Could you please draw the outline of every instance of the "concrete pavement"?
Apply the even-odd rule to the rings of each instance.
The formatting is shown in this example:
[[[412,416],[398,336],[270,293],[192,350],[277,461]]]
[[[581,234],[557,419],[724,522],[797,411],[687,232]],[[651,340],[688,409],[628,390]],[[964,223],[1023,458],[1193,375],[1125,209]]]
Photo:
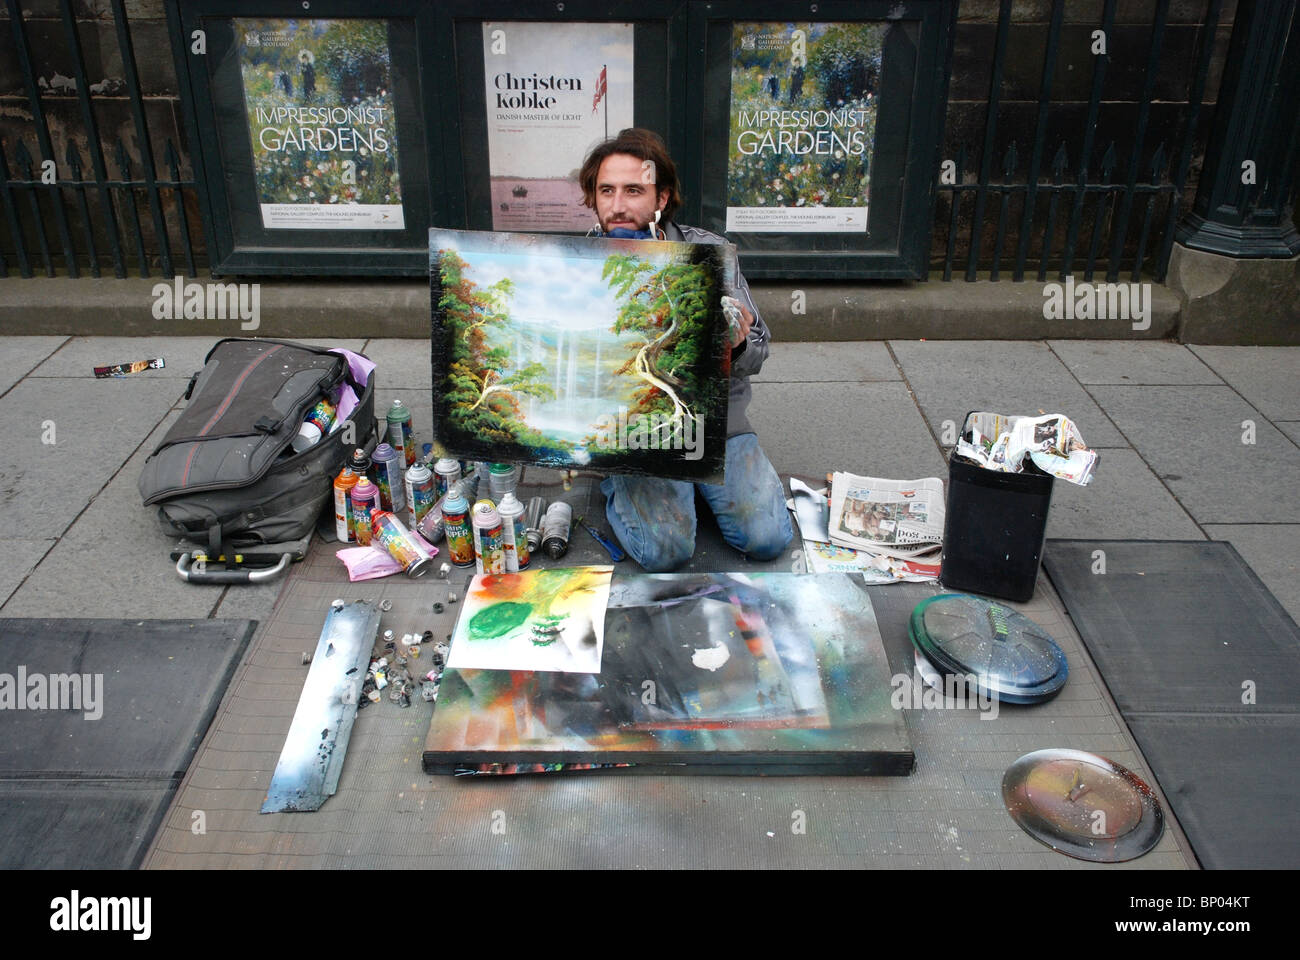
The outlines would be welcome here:
[[[1296,493],[1300,459],[1300,347],[1188,347],[1170,342],[1092,341],[891,341],[778,343],[755,384],[751,418],[779,474],[817,475],[833,469],[908,479],[946,473],[944,457],[966,412],[977,408],[1009,413],[1062,412],[1076,420],[1087,442],[1103,452],[1096,481],[1086,489],[1058,482],[1048,528],[1048,537],[1230,540],[1295,619],[1300,619],[1300,498]],[[141,504],[135,486],[144,461],[183,405],[182,392],[215,338],[13,336],[4,338],[6,361],[0,373],[0,488],[10,521],[0,538],[0,617],[267,617],[280,587],[195,587],[179,581],[167,556],[170,545]],[[363,350],[378,363],[377,408],[399,396],[413,409],[418,437],[427,440],[431,416],[429,361],[424,340],[316,340]],[[113,380],[94,380],[94,365],[163,356],[167,367]]]

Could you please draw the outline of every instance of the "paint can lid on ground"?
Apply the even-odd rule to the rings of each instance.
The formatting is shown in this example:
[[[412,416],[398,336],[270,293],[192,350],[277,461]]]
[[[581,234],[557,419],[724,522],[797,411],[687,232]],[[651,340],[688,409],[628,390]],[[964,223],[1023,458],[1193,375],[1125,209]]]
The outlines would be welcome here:
[[[928,598],[914,608],[909,623],[909,635],[918,652],[941,674],[976,678],[979,694],[1008,703],[1031,704],[1045,701],[1057,695],[1068,679],[1068,663],[1062,650],[1042,627],[1011,608],[976,596],[947,594]]]
[[[1032,837],[1059,852],[1085,861],[1113,863],[1136,859],[1156,847],[1164,831],[1163,809],[1151,788],[1131,771],[1101,756],[1076,750],[1046,749],[1022,756],[1007,770],[1002,782],[1003,801],[1012,819]]]

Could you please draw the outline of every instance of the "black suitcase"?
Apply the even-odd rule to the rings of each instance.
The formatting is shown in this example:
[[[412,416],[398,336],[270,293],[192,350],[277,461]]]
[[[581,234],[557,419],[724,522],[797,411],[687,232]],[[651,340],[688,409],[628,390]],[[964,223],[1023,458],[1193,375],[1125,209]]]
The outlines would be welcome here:
[[[364,385],[354,381],[346,357],[323,348],[276,340],[229,338],[216,343],[185,394],[190,403],[146,462],[138,486],[145,506],[156,506],[162,529],[199,545],[195,552],[176,553],[178,574],[190,582],[243,584],[272,578],[302,556],[318,519],[332,499],[332,484],[353,445],[372,449],[376,442],[373,372]],[[347,380],[360,400],[348,423],[299,453],[290,447],[307,413],[322,399],[330,396]],[[225,569],[209,568],[220,561]]]

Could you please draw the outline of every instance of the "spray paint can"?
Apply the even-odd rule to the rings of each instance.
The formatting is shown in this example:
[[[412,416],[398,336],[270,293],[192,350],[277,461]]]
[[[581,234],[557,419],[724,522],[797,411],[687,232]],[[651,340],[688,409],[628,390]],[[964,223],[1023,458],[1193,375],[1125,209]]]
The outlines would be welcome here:
[[[333,487],[337,539],[341,543],[352,542],[355,538],[350,500],[350,493],[358,481],[357,475],[349,468],[345,466],[334,482]]]
[[[489,500],[480,500],[474,506],[472,518],[473,541],[476,554],[476,571],[481,574],[501,574],[506,572],[506,560],[502,519],[493,503]]]
[[[437,497],[445,496],[449,489],[461,479],[462,473],[459,461],[448,458],[441,458],[435,463],[433,468],[436,479]]]
[[[393,512],[401,511],[405,508],[404,481],[400,451],[385,443],[381,443],[374,452],[375,482],[379,489],[381,509]]]
[[[474,541],[469,520],[469,503],[458,491],[445,498],[441,509],[449,557],[456,566],[469,566],[475,563]]]
[[[414,438],[412,431],[410,411],[405,407],[401,400],[394,400],[387,413],[388,439],[392,447],[402,452],[404,456],[404,467],[408,467],[414,463],[416,454]]]
[[[551,560],[561,559],[568,550],[572,517],[572,509],[569,504],[561,501],[555,501],[548,508],[542,523],[542,549]]]
[[[294,451],[300,453],[310,448],[321,440],[323,433],[316,424],[310,421],[304,421],[300,426],[298,432],[291,442],[291,446]]]
[[[362,447],[358,447],[353,450],[346,465],[350,468],[357,477],[371,477],[372,462],[371,458]]]
[[[329,399],[321,399],[307,415],[304,422],[316,424],[322,435],[329,433],[334,420],[337,408]]]
[[[515,492],[519,471],[517,465],[499,463],[490,465],[488,469],[489,486],[491,499],[499,504],[506,494]]]
[[[390,512],[380,511],[373,516],[371,521],[373,540],[387,551],[391,557],[402,565],[408,577],[417,578],[431,570],[432,557],[410,532],[397,516]]]
[[[360,477],[350,493],[353,512],[353,528],[358,545],[367,546],[371,544],[371,514],[379,510],[379,490],[367,477]]]
[[[530,554],[536,554],[541,548],[541,525],[545,507],[545,499],[539,496],[534,496],[529,500],[525,514],[525,520],[527,544]]]
[[[501,519],[507,572],[515,572],[528,566],[530,558],[523,504],[511,492],[504,495],[497,509]]]
[[[420,520],[430,511],[436,498],[433,475],[426,464],[417,461],[405,474],[405,494],[411,530],[417,528]]]

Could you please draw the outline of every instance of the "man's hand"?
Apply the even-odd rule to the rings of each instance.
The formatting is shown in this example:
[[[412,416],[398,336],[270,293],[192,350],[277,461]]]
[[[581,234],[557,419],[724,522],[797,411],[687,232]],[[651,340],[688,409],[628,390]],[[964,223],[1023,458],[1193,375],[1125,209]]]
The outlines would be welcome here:
[[[754,321],[753,315],[744,304],[734,297],[724,296],[722,300],[723,310],[729,322],[731,337],[730,346],[734,349],[746,340]]]

